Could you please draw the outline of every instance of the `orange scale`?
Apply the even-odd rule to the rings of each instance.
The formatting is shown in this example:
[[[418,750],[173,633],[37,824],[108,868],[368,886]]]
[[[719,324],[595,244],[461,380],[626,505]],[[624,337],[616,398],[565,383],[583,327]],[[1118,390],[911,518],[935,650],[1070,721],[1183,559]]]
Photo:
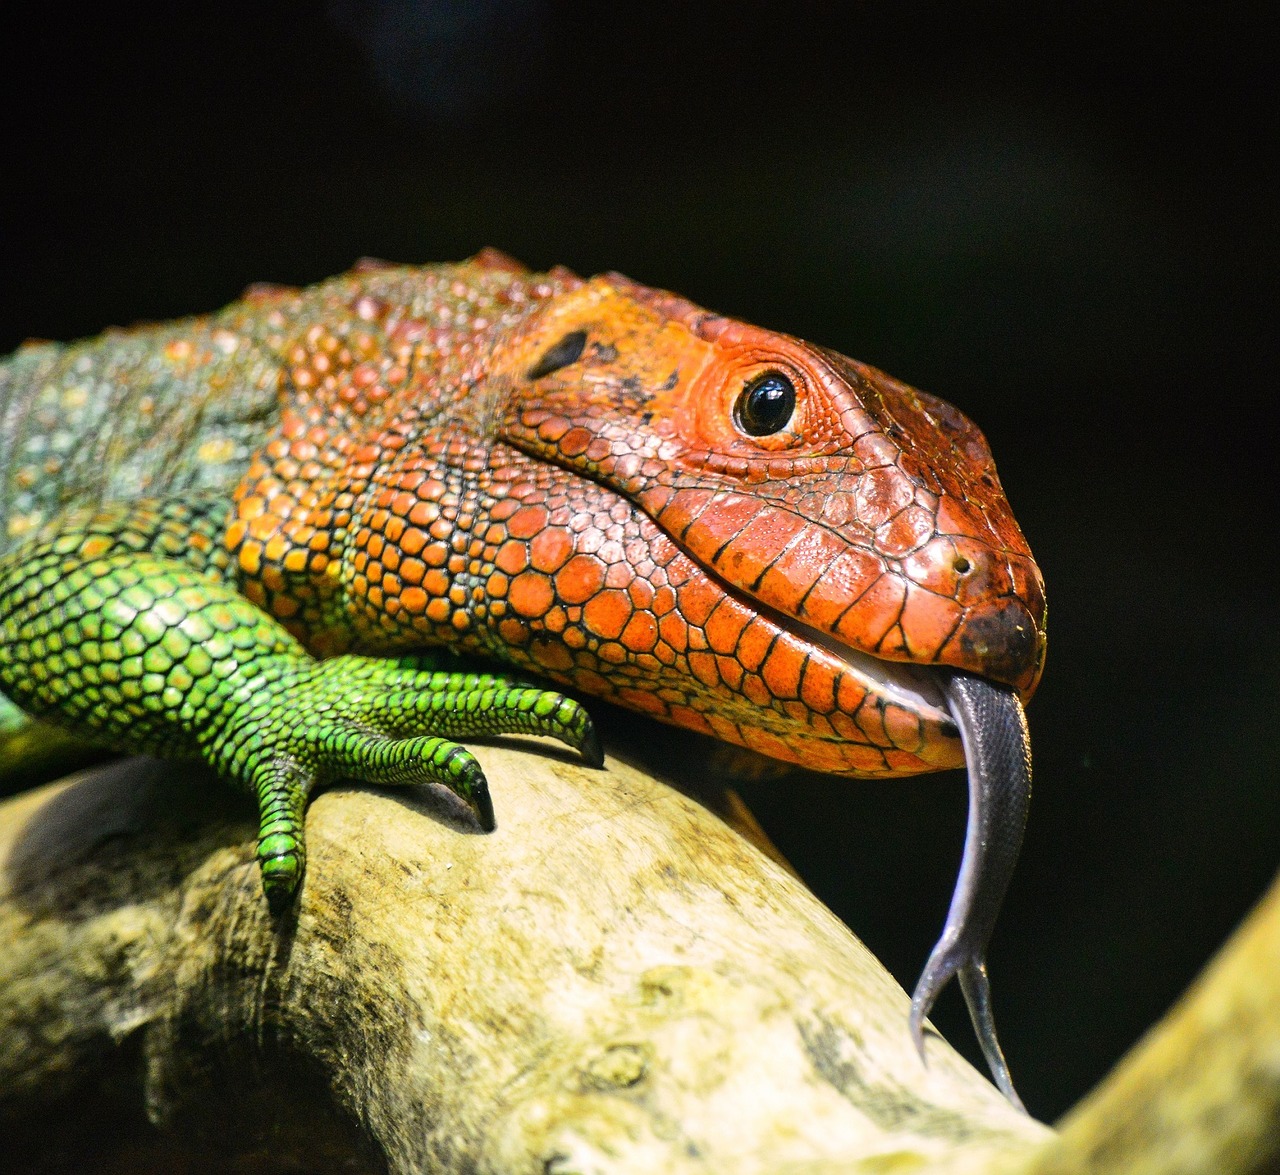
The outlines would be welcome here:
[[[426,606],[425,614],[428,619],[436,623],[447,623],[452,610],[448,601],[438,596],[429,600]]]
[[[853,715],[854,722],[870,742],[880,746],[891,745],[893,741],[886,728],[884,708],[878,704],[874,696],[868,694]]]
[[[740,663],[730,656],[717,656],[716,660],[720,676],[727,685],[735,691],[740,690],[745,675],[745,671]]]
[[[433,542],[426,546],[422,552],[422,559],[428,566],[437,567],[443,567],[448,561],[450,553],[447,545],[441,542]]]
[[[745,629],[737,642],[735,654],[745,668],[752,673],[758,672],[773,646],[776,634],[756,618]]]
[[[244,498],[239,502],[237,514],[240,519],[248,521],[253,520],[264,514],[266,507],[266,499],[256,494]]]
[[[754,618],[734,601],[725,599],[711,613],[704,627],[709,645],[718,654],[730,654],[734,652],[744,629]]]
[[[926,661],[934,659],[955,630],[963,615],[963,609],[955,601],[935,594],[913,584],[909,586],[900,624],[908,650],[913,660]]]
[[[655,593],[647,577],[642,572],[628,587],[628,592],[635,607],[643,609],[650,609]]]
[[[644,653],[650,652],[657,644],[659,635],[657,622],[649,612],[639,611],[632,614],[621,634],[621,640],[628,649]]]
[[[662,639],[676,652],[684,653],[688,646],[688,627],[682,615],[674,611],[659,618],[659,632]]]
[[[867,743],[868,736],[850,714],[837,710],[827,717],[839,738],[855,743]]]
[[[573,677],[574,681],[583,691],[594,695],[607,697],[614,694],[614,686],[611,681],[590,667],[580,667],[574,670]],[[580,657],[589,656],[588,654],[575,654],[575,662]]]
[[[696,678],[705,685],[712,687],[720,687],[721,681],[715,657],[711,653],[691,652],[688,657],[688,661],[691,671]],[[762,701],[767,700],[767,693]]]
[[[446,573],[439,569],[429,569],[424,575],[420,585],[432,596],[442,596],[446,594],[450,585],[450,581]]]
[[[513,609],[522,615],[532,618],[543,616],[554,603],[554,592],[550,580],[544,575],[534,572],[524,572],[513,579],[509,590],[508,599]]]
[[[586,602],[604,586],[605,576],[605,567],[599,560],[589,555],[578,554],[569,559],[556,575],[555,580],[556,589],[561,599],[570,604],[578,604]]]
[[[676,595],[670,586],[662,585],[655,590],[651,604],[651,608],[659,617],[663,617],[670,613],[676,604]]]
[[[567,530],[556,527],[551,527],[540,532],[533,537],[529,545],[531,566],[537,570],[548,573],[554,573],[564,566],[573,553],[573,538]]]
[[[616,665],[623,665],[629,658],[629,653],[625,646],[615,641],[603,641],[595,652],[602,661]]]
[[[883,636],[877,648],[877,654],[889,658],[900,658],[904,659],[909,656],[909,649],[900,623],[891,626]]]
[[[573,668],[573,658],[571,652],[558,642],[539,639],[535,639],[530,646],[530,652],[535,661],[544,668],[559,672],[565,672]]]
[[[673,666],[676,660],[676,655],[671,646],[664,641],[660,641],[655,647],[653,651],[653,658],[662,665],[668,667]]]
[[[844,611],[835,626],[835,632],[850,644],[868,651],[876,651],[885,635],[897,622],[905,599],[906,585],[899,576],[887,573],[880,576],[876,581],[854,604]]]
[[[522,422],[531,427],[536,427],[541,440],[553,443],[561,438],[571,428],[571,422],[561,416],[551,416],[542,411],[532,411],[522,413]]]
[[[815,736],[821,738],[832,738],[836,737],[834,728],[826,715],[810,712],[806,720],[810,729]]]
[[[232,549],[241,546],[247,535],[247,525],[242,519],[236,519],[229,524],[223,538],[224,547]]]
[[[547,524],[547,512],[545,508],[539,505],[533,506],[524,506],[511,516],[507,524],[508,533],[515,539],[530,539],[544,530]]]
[[[771,732],[755,727],[743,727],[742,732],[742,742],[751,749],[776,759],[794,760],[795,756],[786,742]]]
[[[767,657],[760,671],[764,680],[775,697],[782,699],[798,698],[801,673],[804,663],[803,655],[793,648],[778,644]]]
[[[886,773],[890,772],[906,774],[919,770],[920,759],[915,752],[889,749],[882,752],[887,769]]]
[[[810,660],[805,666],[801,676],[800,687],[800,697],[809,709],[820,714],[831,713],[836,707],[835,691],[836,669],[820,661]]]
[[[919,719],[913,714],[899,706],[889,705],[884,708],[884,727],[889,741],[898,749],[915,753],[923,748],[925,740],[923,729]]]
[[[658,716],[666,716],[670,711],[665,701],[649,691],[627,687],[618,689],[617,697],[621,703],[636,710]]]
[[[243,544],[240,548],[238,556],[238,562],[242,571],[249,575],[257,575],[261,568],[262,549],[259,543],[250,541]]]
[[[770,706],[775,699],[773,694],[761,677],[754,674],[747,674],[744,678],[740,692],[754,704],[761,707]]]
[[[716,737],[723,741],[740,745],[744,745],[744,734],[740,727],[732,721],[714,712],[705,715],[705,719]]]
[[[605,586],[614,589],[624,589],[628,587],[635,577],[634,569],[628,564],[620,561],[609,563],[605,575]]]
[[[420,553],[426,545],[427,537],[421,530],[412,527],[405,530],[397,540],[399,547],[404,554],[414,556]]]
[[[451,584],[446,594],[448,599],[456,606],[463,606],[467,599],[467,589],[461,584],[455,582]]]
[[[621,634],[632,614],[630,600],[624,592],[606,589],[599,592],[584,605],[583,619],[586,625],[597,636],[608,639],[615,639]]]

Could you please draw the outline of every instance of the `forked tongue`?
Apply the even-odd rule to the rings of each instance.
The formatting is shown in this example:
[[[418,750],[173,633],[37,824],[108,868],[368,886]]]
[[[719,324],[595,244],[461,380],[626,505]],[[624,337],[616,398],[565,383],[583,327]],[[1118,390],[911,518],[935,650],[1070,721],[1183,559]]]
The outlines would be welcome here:
[[[924,1054],[923,1025],[944,986],[958,976],[976,1033],[996,1085],[1013,1104],[1023,1110],[996,1035],[985,953],[1022,844],[1031,788],[1031,757],[1028,728],[1021,703],[1015,690],[960,671],[948,672],[942,684],[948,707],[960,731],[968,773],[968,820],[961,866],[943,932],[932,951],[911,999],[910,1030],[923,1060]]]

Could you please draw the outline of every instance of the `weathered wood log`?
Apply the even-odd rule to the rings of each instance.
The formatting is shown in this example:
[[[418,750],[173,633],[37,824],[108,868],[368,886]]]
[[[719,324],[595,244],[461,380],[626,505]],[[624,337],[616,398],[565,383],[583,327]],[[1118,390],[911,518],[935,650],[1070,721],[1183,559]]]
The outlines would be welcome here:
[[[1049,1131],[1016,1112],[935,1034],[923,1066],[906,1031],[908,998],[868,952],[786,869],[700,804],[615,758],[599,773],[552,753],[481,746],[498,808],[499,831],[483,836],[446,797],[421,789],[334,788],[314,801],[308,818],[309,866],[296,911],[274,922],[258,887],[251,809],[193,768],[133,760],[8,800],[0,809],[0,1109],[32,1162],[48,1161],[48,1124],[106,1075],[115,1106],[141,1106],[182,1143],[203,1136],[209,1169],[324,1169],[509,1173],[883,1171],[978,1169],[1040,1145]]]

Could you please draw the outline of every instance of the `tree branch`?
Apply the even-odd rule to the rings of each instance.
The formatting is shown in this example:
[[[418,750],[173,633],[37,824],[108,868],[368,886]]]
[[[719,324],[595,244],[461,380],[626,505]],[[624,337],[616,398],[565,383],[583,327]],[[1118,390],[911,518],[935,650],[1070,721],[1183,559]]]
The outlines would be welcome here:
[[[1023,1154],[1049,1137],[934,1035],[923,1067],[906,1032],[907,998],[873,957],[789,872],[699,804],[617,759],[602,773],[551,754],[498,746],[479,749],[498,805],[498,832],[480,835],[448,798],[422,789],[336,788],[315,799],[307,823],[310,857],[296,912],[273,923],[258,886],[251,808],[193,767],[131,760],[0,804],[0,1108],[33,1163],[48,1162],[50,1125],[105,1074],[117,1107],[141,1106],[183,1146],[203,1136],[208,1170],[319,1169],[468,1172],[758,1172],[938,1169]]]

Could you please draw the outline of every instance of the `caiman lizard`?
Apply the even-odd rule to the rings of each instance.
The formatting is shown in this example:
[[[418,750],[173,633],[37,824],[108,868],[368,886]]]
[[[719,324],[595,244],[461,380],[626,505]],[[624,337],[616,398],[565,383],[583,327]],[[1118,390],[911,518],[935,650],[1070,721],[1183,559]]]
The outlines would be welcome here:
[[[917,1039],[938,991],[957,974],[997,1083],[1014,1096],[992,1022],[984,954],[1020,843],[1031,777],[1022,703],[1037,686],[1045,650],[1043,581],[1001,489],[984,436],[955,407],[830,350],[711,312],[613,273],[585,280],[562,268],[538,274],[491,249],[464,263],[405,268],[374,262],[305,290],[259,285],[221,312],[65,344],[29,343],[0,364],[0,688],[25,711],[118,751],[200,759],[257,797],[261,818],[257,853],[266,897],[277,912],[289,906],[305,868],[304,811],[315,784],[335,776],[392,785],[434,780],[463,798],[486,829],[495,819],[482,768],[455,739],[517,731],[556,736],[600,765],[600,742],[577,700],[495,673],[439,663],[440,648],[496,662],[778,759],[849,777],[903,776],[970,765],[970,821],[961,873],[945,929],[914,994],[911,1025]]]

